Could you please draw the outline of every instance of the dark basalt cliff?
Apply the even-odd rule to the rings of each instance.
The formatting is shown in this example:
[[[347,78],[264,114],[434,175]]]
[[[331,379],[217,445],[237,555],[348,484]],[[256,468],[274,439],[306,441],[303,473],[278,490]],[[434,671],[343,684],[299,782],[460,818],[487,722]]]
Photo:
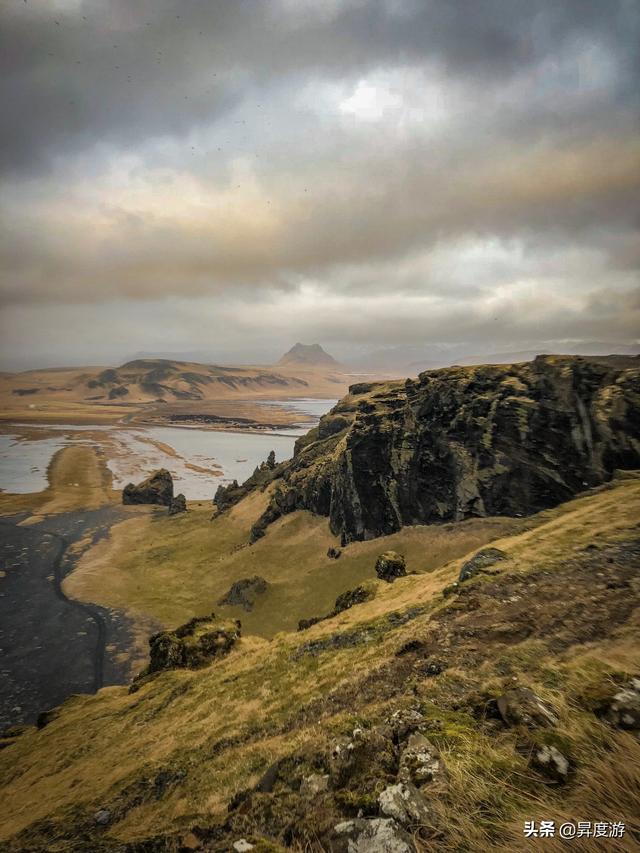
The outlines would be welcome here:
[[[403,525],[458,520],[473,516],[530,514],[564,501],[584,489],[607,481],[616,468],[640,468],[640,359],[541,356],[529,363],[501,366],[456,367],[422,373],[415,381],[356,385],[297,445],[295,457],[277,470],[280,477],[267,510],[255,526],[251,539],[260,538],[268,524],[293,509],[306,509],[329,517],[332,531],[346,541],[369,539],[398,530]]]

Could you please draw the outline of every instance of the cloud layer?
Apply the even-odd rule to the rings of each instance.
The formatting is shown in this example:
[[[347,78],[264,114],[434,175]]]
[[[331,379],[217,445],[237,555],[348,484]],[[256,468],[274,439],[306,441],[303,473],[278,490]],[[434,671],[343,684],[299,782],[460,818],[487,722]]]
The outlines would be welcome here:
[[[11,0],[2,8],[0,86],[3,107],[0,205],[3,329],[2,355],[33,352],[56,361],[85,358],[91,349],[84,325],[103,337],[105,360],[137,349],[157,349],[168,337],[157,330],[172,323],[174,349],[207,348],[222,359],[244,335],[248,360],[266,351],[269,341],[304,337],[334,342],[336,346],[447,342],[500,347],[522,340],[599,339],[621,342],[636,340],[639,325],[640,69],[640,12],[633,0],[533,0],[504,3],[488,0],[327,0],[238,0],[234,3],[191,0],[47,0],[39,3]],[[74,318],[77,335],[60,339],[50,323],[59,314]]]

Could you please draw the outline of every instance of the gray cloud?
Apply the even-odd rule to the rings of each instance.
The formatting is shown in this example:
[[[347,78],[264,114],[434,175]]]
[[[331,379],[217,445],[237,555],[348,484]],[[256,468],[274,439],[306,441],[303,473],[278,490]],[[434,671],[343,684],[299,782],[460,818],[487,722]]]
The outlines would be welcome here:
[[[633,0],[515,0],[507,6],[498,0],[333,0],[320,4],[304,0],[216,0],[108,0],[12,0],[3,7],[0,48],[1,154],[0,300],[16,322],[43,331],[50,303],[73,306],[73,314],[101,324],[96,306],[145,304],[161,323],[168,298],[186,300],[181,339],[189,340],[190,305],[224,307],[226,328],[251,334],[314,335],[344,341],[377,341],[380,318],[385,317],[384,343],[436,335],[442,340],[563,336],[633,339],[637,316],[640,161],[638,123],[640,100],[640,12]],[[50,337],[50,347],[63,353],[63,341]]]
[[[2,147],[4,167],[27,168],[46,162],[52,155],[106,138],[125,145],[155,134],[180,136],[197,122],[221,121],[250,88],[258,89],[302,75],[335,79],[365,74],[373,68],[432,61],[441,63],[452,77],[471,77],[488,85],[499,84],[552,56],[555,60],[577,40],[587,47],[595,42],[614,53],[623,73],[608,95],[620,99],[637,99],[637,44],[640,33],[636,4],[622,0],[566,0],[562,3],[512,0],[507,13],[501,0],[467,0],[420,2],[336,2],[333,16],[317,15],[312,3],[280,3],[275,0],[214,0],[205,4],[195,0],[140,0],[134,4],[121,0],[26,4],[12,0],[3,10],[0,74],[0,92],[4,107]]]

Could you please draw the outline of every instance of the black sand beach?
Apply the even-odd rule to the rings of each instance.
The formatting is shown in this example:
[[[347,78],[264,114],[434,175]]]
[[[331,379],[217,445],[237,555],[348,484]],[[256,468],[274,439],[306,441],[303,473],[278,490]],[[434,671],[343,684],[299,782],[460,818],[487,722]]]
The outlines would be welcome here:
[[[104,686],[125,683],[130,675],[127,651],[132,647],[132,636],[128,621],[123,614],[90,604],[68,599],[60,588],[64,577],[73,567],[73,558],[68,552],[69,546],[90,534],[95,541],[105,535],[112,523],[122,517],[120,508],[107,506],[93,511],[75,511],[52,516],[35,525],[19,526],[20,517],[0,518],[0,551],[4,575],[0,580],[0,730],[10,725],[35,723],[40,712],[55,706],[73,693],[92,693]]]

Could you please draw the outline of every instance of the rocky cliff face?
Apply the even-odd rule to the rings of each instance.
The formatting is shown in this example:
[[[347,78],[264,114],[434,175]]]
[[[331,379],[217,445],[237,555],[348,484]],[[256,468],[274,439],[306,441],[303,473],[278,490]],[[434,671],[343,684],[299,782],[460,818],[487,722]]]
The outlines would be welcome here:
[[[583,489],[606,482],[616,468],[640,468],[640,360],[542,356],[529,363],[500,366],[457,367],[423,373],[414,381],[353,385],[349,393],[309,434],[298,442],[294,459],[286,465],[266,513],[256,524],[256,539],[274,519],[295,509],[307,509],[330,518],[331,530],[345,541],[368,539],[398,530],[403,525],[458,520],[472,516],[529,514],[560,503]]]

